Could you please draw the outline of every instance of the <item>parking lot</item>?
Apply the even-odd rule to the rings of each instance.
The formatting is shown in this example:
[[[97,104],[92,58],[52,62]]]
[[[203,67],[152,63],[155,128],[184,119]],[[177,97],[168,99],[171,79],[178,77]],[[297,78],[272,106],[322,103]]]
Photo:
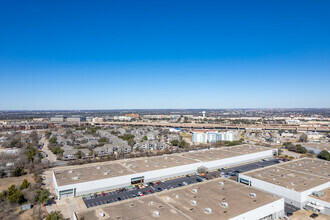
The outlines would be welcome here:
[[[226,178],[231,178],[236,179],[237,173],[250,171],[255,169],[272,165],[279,163],[280,161],[276,159],[271,159],[269,160],[264,160],[247,164],[220,170],[211,172],[207,175],[203,176],[195,175],[191,175],[168,180],[165,181],[153,182],[146,184],[143,187],[135,186],[124,188],[118,190],[105,193],[100,193],[91,195],[83,196],[83,200],[87,208],[101,205],[115,202],[128,199],[139,196],[144,196],[150,194],[183,186],[193,184],[199,182],[205,181],[210,178],[215,178],[220,176],[224,176]]]

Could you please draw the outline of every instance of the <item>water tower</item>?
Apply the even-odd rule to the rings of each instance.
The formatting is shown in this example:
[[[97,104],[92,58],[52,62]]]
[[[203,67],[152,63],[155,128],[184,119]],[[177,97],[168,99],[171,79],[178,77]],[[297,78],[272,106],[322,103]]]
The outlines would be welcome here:
[[[202,115],[204,115],[201,117],[205,118],[206,116],[206,112],[204,111],[202,111]]]

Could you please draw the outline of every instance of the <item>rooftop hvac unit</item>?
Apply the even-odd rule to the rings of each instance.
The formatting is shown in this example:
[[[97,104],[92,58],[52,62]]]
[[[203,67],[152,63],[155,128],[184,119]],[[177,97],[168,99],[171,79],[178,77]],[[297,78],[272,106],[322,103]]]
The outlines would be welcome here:
[[[174,197],[178,199],[179,197],[179,195],[177,195]]]
[[[294,185],[294,182],[290,182],[290,185]]]
[[[320,191],[316,191],[312,192],[313,195],[318,197],[322,197],[324,194],[324,192]]]
[[[73,170],[70,170],[67,172],[72,173],[73,173]]]
[[[255,198],[256,196],[256,194],[254,193],[249,193],[249,196]]]
[[[221,206],[224,207],[228,207],[228,203],[226,202],[221,202]]]
[[[191,200],[191,204],[194,205],[198,204],[197,203],[195,200]]]
[[[104,172],[104,175],[108,175],[108,172]]]
[[[197,189],[192,189],[192,192],[197,193]]]
[[[161,215],[160,214],[159,211],[154,211],[154,215],[157,216]]]
[[[82,174],[80,173],[76,174],[79,176],[82,176]]]
[[[212,213],[212,209],[210,208],[205,208],[206,213],[211,214]]]
[[[100,167],[99,165],[98,167],[95,168],[98,169],[99,171]]]
[[[99,216],[101,217],[105,217],[105,213],[103,212],[99,212]]]
[[[77,176],[72,178],[74,180],[78,180],[80,178]]]
[[[224,185],[224,182],[219,182],[219,185],[222,186]]]

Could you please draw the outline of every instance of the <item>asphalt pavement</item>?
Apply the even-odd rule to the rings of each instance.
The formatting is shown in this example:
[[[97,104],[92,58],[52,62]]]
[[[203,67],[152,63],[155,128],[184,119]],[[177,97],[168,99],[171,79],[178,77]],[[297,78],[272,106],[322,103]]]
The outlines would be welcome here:
[[[139,196],[144,196],[149,194],[156,193],[162,191],[180,187],[187,185],[193,184],[199,182],[205,181],[207,179],[203,176],[195,175],[186,176],[177,178],[164,181],[149,183],[143,188],[129,187],[105,193],[92,194],[87,196],[83,196],[83,200],[87,208],[115,202],[128,199]],[[235,178],[237,175],[237,173],[244,172],[272,165],[279,163],[277,159],[269,159],[271,160],[260,161],[251,163],[211,172],[209,173],[213,179],[216,177],[216,173],[218,172],[218,176],[221,175],[227,178]]]

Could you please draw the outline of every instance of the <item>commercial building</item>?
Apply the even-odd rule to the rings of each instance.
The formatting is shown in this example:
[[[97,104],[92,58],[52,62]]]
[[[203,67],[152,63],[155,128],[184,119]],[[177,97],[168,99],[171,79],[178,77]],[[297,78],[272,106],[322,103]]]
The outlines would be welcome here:
[[[311,210],[314,212],[321,213],[326,215],[330,215],[330,188],[327,188],[327,189],[320,191],[316,191],[307,197],[308,202],[305,207],[307,210]]]
[[[310,202],[309,197],[314,192],[320,191],[330,187],[330,176],[329,178],[330,170],[329,162],[324,160],[307,158],[303,158],[285,163],[241,174],[239,174],[238,180],[255,188],[267,192],[272,193],[285,199],[285,202],[300,208],[305,207]]]
[[[113,120],[127,121],[131,121],[132,119],[132,117],[128,116],[115,116],[114,115]]]
[[[139,119],[140,118],[140,114],[130,113],[132,114],[125,114],[126,117],[131,117],[132,118]]]
[[[73,215],[73,220],[92,219],[98,220],[105,219],[134,219],[138,220],[155,219],[155,218],[167,220],[169,219],[182,220],[190,219],[209,220],[229,219],[233,220],[244,219],[277,219],[284,216],[284,199],[252,188],[224,178],[218,178],[213,180],[207,181],[153,194],[147,196],[134,198],[119,202],[100,206],[75,212]]]
[[[86,121],[86,117],[83,117],[78,115],[74,115],[72,116],[67,118],[67,122],[69,122],[78,123],[82,121]]]
[[[59,168],[55,168],[53,172],[53,185],[56,193],[59,199],[66,197],[76,196],[130,186],[135,183],[156,181],[187,174],[195,173],[199,167],[203,166],[210,170],[216,169],[262,159],[272,157],[276,150],[260,146],[240,145],[238,146],[198,151],[144,158],[129,159],[91,164]]]
[[[63,115],[55,115],[55,116],[50,118],[51,122],[55,123],[59,123],[64,122],[64,118],[65,119]]]
[[[192,142],[197,143],[214,143],[218,141],[233,141],[235,138],[235,132],[231,131],[222,132],[207,130],[194,130],[192,134]]]

